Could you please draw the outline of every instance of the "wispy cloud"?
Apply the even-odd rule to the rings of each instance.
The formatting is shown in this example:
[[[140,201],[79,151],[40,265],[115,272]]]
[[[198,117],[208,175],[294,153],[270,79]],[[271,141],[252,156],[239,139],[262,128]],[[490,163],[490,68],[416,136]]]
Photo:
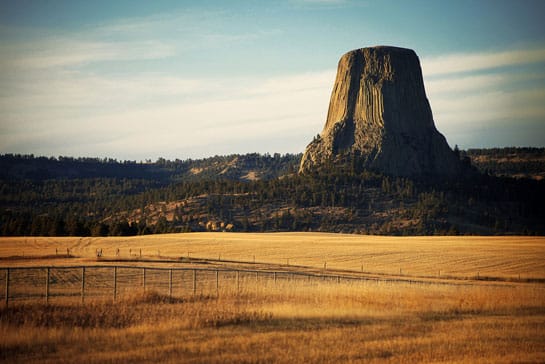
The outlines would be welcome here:
[[[225,152],[236,145],[240,149],[240,139],[262,141],[254,145],[262,151],[271,151],[263,141],[277,135],[279,140],[285,140],[278,133],[289,129],[291,135],[298,135],[302,124],[316,120],[319,126],[324,118],[319,114],[328,102],[320,102],[324,107],[316,107],[312,101],[328,96],[320,86],[326,80],[321,73],[278,77],[259,75],[241,78],[209,76],[201,74],[190,77],[178,74],[176,67],[162,70],[153,62],[150,72],[141,61],[170,59],[171,64],[183,64],[184,52],[201,48],[209,50],[278,35],[278,30],[266,29],[255,32],[225,32],[209,12],[196,14],[186,10],[172,14],[161,14],[142,18],[124,19],[69,34],[56,34],[39,35],[0,44],[0,81],[4,86],[0,91],[0,143],[2,151],[29,152],[52,154],[51,150],[63,150],[65,154],[84,155],[97,154],[124,157],[142,158],[161,152],[165,157],[198,156],[204,146],[215,144]],[[157,41],[157,31],[167,35]]]
[[[451,144],[458,144],[463,147],[490,146],[495,143],[508,141],[508,135],[514,135],[508,145],[518,145],[537,142],[536,136],[545,134],[545,68],[533,67],[533,71],[524,66],[545,64],[545,48],[531,48],[518,50],[483,53],[452,54],[423,60],[422,64],[427,93],[434,113],[434,118],[439,130],[445,133]]]
[[[435,95],[446,94],[450,95],[460,93],[466,94],[481,91],[485,89],[500,87],[510,80],[505,75],[501,74],[490,74],[482,75],[477,75],[452,77],[445,77],[441,78],[433,77],[426,77],[425,85],[427,93]]]
[[[423,72],[428,76],[432,76],[468,72],[488,70],[503,67],[545,62],[545,48],[537,48],[533,49],[525,49],[493,52],[461,53],[452,54],[435,57],[425,58],[422,61]]]
[[[0,111],[0,152],[14,152],[44,154],[94,155],[141,159],[157,156],[180,158],[239,152],[300,152],[324,124],[335,72],[333,68],[321,71],[278,74],[263,72],[237,77],[220,72],[212,76],[205,71],[193,74],[183,69],[184,57],[199,58],[203,52],[216,57],[218,48],[257,42],[262,38],[280,35],[280,31],[268,29],[247,31],[232,27],[226,32],[217,20],[231,15],[187,11],[120,20],[70,34],[39,36],[29,40],[0,44]],[[510,67],[545,62],[545,46],[515,51],[460,53],[422,59],[426,87],[438,128],[446,134],[450,142],[463,146],[468,130],[489,130],[495,125],[507,130],[506,119],[534,125],[545,119],[545,87],[533,80],[532,88],[517,86],[535,78],[531,73],[511,72]],[[344,1],[315,0],[307,3],[311,6],[344,6]],[[545,71],[535,71],[543,80]],[[166,35],[159,38],[156,32]]]
[[[43,69],[59,67],[67,67],[96,62],[161,59],[173,55],[175,51],[173,46],[162,42],[154,41],[119,41],[113,42],[80,40],[72,38],[50,38],[35,42],[21,44],[16,47],[8,45],[0,46],[0,52],[4,55],[0,61],[1,69]]]
[[[172,157],[193,157],[211,153],[225,153],[254,151],[270,152],[273,145],[279,146],[279,151],[296,152],[303,149],[310,138],[323,125],[334,72],[328,71],[297,75],[247,79],[190,79],[159,74],[150,74],[121,79],[102,76],[86,77],[78,72],[70,72],[31,82],[23,84],[17,94],[0,97],[0,107],[5,111],[2,117],[4,126],[0,132],[0,144],[9,150],[22,151],[30,146],[41,146],[43,153],[57,143],[64,146],[66,153],[80,155],[93,155],[100,151],[101,155],[118,156],[118,149],[126,149],[123,157],[142,158],[157,155]],[[299,138],[299,145],[295,150],[293,138]]]
[[[103,62],[120,62],[154,60],[159,60],[201,50],[209,51],[215,48],[257,41],[265,37],[278,36],[282,32],[278,29],[226,30],[222,22],[234,16],[222,10],[208,9],[208,11],[185,9],[167,13],[163,13],[142,17],[118,19],[110,22],[86,27],[70,33],[56,33],[50,30],[41,35],[40,30],[22,29],[13,29],[3,26],[1,31],[7,34],[17,34],[24,31],[26,37],[13,37],[17,40],[4,39],[0,46],[0,73],[15,69],[21,70],[28,69],[64,68]]]

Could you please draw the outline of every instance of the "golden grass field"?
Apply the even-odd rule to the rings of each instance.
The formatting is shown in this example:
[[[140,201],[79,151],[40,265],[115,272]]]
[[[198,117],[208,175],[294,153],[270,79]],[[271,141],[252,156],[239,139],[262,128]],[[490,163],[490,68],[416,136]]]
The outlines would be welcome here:
[[[86,264],[90,258],[94,265],[96,249],[102,249],[104,258],[115,258],[117,249],[121,258],[137,257],[142,250],[142,256],[154,259],[159,255],[164,258],[188,257],[227,261],[255,262],[276,265],[306,266],[322,269],[325,261],[327,269],[356,271],[371,273],[400,275],[417,276],[431,276],[474,277],[478,274],[484,277],[497,277],[513,279],[524,278],[545,278],[545,237],[395,237],[308,233],[188,233],[130,237],[84,238],[65,237],[45,238],[0,238],[0,259],[14,256],[37,257],[46,255],[65,254],[68,247],[71,254],[81,258],[68,260],[73,264]],[[11,260],[4,259],[0,264],[6,266],[13,265],[44,265],[44,261],[39,259]],[[67,264],[62,260],[47,260],[48,265]]]
[[[0,238],[0,266],[96,265],[95,249],[103,249],[104,259],[113,258],[119,248],[119,259],[129,259],[129,248],[133,255],[130,264],[140,265],[140,249],[147,265],[192,266],[201,261],[175,261],[181,257],[211,259],[213,266],[254,266],[254,258],[259,269],[322,270],[326,260],[328,271],[378,277],[407,277],[423,277],[412,284],[403,281],[319,282],[312,284],[285,280],[275,284],[244,285],[242,291],[227,290],[221,294],[188,295],[171,299],[161,293],[136,291],[116,302],[55,302],[49,305],[39,302],[12,305],[0,309],[0,360],[7,362],[176,362],[207,363],[304,362],[479,363],[545,362],[545,239],[534,237],[423,237],[402,238],[308,233],[270,234],[195,233],[191,234],[114,238]],[[55,257],[55,248],[60,256],[68,248],[74,258]],[[476,273],[495,281],[474,280]]]

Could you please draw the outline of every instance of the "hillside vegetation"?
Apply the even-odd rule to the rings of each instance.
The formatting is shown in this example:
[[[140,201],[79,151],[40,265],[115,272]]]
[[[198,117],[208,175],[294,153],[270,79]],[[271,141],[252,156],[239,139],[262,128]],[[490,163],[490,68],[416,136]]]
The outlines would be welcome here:
[[[193,161],[120,162],[109,160],[61,158],[57,159],[7,155],[0,158],[1,171],[0,190],[0,235],[41,235],[112,236],[197,231],[313,231],[395,235],[466,234],[545,234],[545,182],[535,179],[499,177],[490,172],[495,163],[486,164],[488,173],[472,174],[458,180],[448,180],[395,178],[371,171],[359,169],[354,163],[334,166],[303,175],[295,174],[301,155],[266,155],[248,154]],[[521,149],[522,156],[539,151]],[[487,155],[498,155],[502,149]],[[467,158],[463,151],[459,158]],[[510,154],[520,151],[509,149]]]
[[[499,176],[503,176],[519,178],[531,178],[541,180],[545,178],[545,148],[520,148],[513,147],[509,148],[471,149],[460,154],[470,157],[472,164],[484,172]]]

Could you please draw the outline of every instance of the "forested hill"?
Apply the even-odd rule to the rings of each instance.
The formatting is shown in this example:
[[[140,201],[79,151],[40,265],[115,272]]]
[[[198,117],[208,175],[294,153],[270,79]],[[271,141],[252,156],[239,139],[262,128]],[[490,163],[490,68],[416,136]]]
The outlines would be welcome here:
[[[301,155],[268,155],[248,154],[208,158],[199,160],[138,162],[94,159],[52,158],[6,155],[0,157],[0,235],[74,235],[85,236],[126,235],[194,231],[313,231],[402,235],[437,234],[545,234],[545,181],[540,179],[501,177],[494,176],[494,165],[502,165],[502,175],[512,175],[504,162],[487,164],[488,174],[472,174],[466,178],[448,181],[414,180],[393,177],[362,169],[355,165],[335,166],[303,175],[296,174]],[[498,160],[499,151],[488,153],[488,160]],[[477,152],[460,152],[460,158],[470,155]]]
[[[470,158],[473,165],[483,172],[498,176],[521,177],[539,179],[545,179],[545,148],[532,148],[526,147],[524,148],[510,147],[508,148],[472,149],[465,151],[461,151],[462,155],[466,155]]]
[[[248,180],[272,179],[297,172],[302,154],[271,155],[252,154],[217,156],[202,159],[168,160],[161,158],[153,162],[149,160],[144,162],[128,161],[118,161],[114,159],[59,157],[36,157],[32,155],[16,155],[10,154],[0,155],[0,180],[23,180],[42,181],[52,179],[72,179],[105,178],[136,179],[150,180],[157,184],[168,184],[174,182],[221,179]],[[506,148],[472,149],[460,152],[461,157],[469,157],[472,164],[482,172],[490,175],[522,178],[545,179],[545,148],[525,148],[510,147]]]
[[[254,154],[219,156],[194,160],[190,159],[182,160],[177,159],[173,161],[160,158],[154,162],[118,161],[114,159],[55,157],[35,157],[31,155],[18,155],[8,154],[0,156],[0,180],[21,180],[42,181],[54,179],[71,179],[110,178],[151,180],[157,183],[165,184],[184,181],[223,179],[246,180],[273,179],[297,170],[301,155],[285,154],[264,155],[253,153]]]

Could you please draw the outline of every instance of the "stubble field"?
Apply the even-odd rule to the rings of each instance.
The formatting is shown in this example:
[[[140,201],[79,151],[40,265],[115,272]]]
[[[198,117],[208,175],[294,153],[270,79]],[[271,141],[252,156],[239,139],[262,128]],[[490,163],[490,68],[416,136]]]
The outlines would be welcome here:
[[[134,290],[113,303],[109,300],[86,301],[83,305],[76,300],[56,300],[47,305],[40,301],[10,304],[0,310],[0,360],[8,362],[234,362],[499,362],[544,362],[545,355],[545,238],[523,237],[420,237],[402,238],[303,233],[285,234],[258,234],[204,233],[120,238],[0,238],[0,267],[115,264],[175,267],[214,267],[224,269],[251,269],[341,275],[373,279],[348,281],[316,281],[311,284],[303,280],[246,283],[239,289],[225,289],[217,293],[181,294],[171,298],[163,292]],[[96,249],[102,249],[103,255],[97,264]]]

